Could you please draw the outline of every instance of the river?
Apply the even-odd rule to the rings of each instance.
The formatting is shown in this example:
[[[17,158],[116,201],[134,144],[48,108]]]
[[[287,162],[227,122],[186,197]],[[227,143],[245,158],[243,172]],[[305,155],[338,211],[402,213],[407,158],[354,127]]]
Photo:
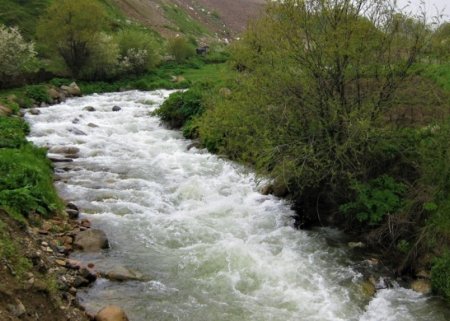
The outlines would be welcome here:
[[[169,95],[170,91],[139,92],[131,91],[71,99],[62,104],[40,109],[41,115],[25,115],[31,126],[30,140],[41,147],[74,146],[80,148],[79,157],[71,163],[56,163],[57,188],[62,197],[73,202],[82,209],[82,214],[107,233],[112,249],[96,254],[77,253],[72,256],[105,269],[118,265],[129,267],[143,274],[146,280],[119,283],[100,279],[90,288],[79,293],[79,297],[88,310],[95,311],[107,304],[116,304],[123,307],[132,321],[165,320],[204,321],[299,321],[352,321],[415,321],[442,321],[450,319],[450,315],[440,300],[398,286],[377,291],[374,297],[366,296],[361,286],[363,276],[354,267],[349,248],[343,243],[325,241],[340,238],[340,232],[332,229],[320,229],[316,231],[300,231],[293,228],[292,212],[288,203],[275,197],[261,195],[258,191],[261,181],[248,169],[196,148],[188,149],[189,142],[178,132],[166,129],[150,113]],[[82,109],[86,106],[94,106],[93,113]],[[121,111],[112,112],[113,105],[121,106]]]

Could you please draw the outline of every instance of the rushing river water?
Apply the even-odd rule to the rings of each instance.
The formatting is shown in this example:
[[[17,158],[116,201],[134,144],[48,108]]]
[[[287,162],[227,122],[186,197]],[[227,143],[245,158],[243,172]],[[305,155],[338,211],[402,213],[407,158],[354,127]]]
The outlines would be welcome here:
[[[338,231],[324,229],[313,233],[293,229],[290,206],[278,198],[258,194],[258,180],[251,172],[233,163],[195,148],[188,150],[189,141],[183,139],[180,133],[162,128],[159,120],[149,114],[171,93],[167,91],[144,92],[132,91],[72,99],[63,104],[41,109],[40,116],[26,115],[31,127],[30,139],[41,147],[74,146],[80,148],[79,157],[71,163],[56,163],[56,172],[60,179],[55,183],[63,198],[74,202],[92,222],[106,232],[112,249],[99,254],[75,254],[76,258],[93,263],[104,270],[116,265],[129,267],[143,274],[147,280],[118,283],[100,279],[89,289],[78,295],[88,309],[95,311],[107,304],[118,304],[125,309],[131,320],[237,321],[344,320],[377,321],[442,321],[450,319],[449,313],[437,299],[425,297],[410,290],[399,287],[381,290],[373,298],[365,295],[361,287],[362,275],[353,269],[349,248],[344,245],[328,245],[325,238],[340,238]],[[84,106],[94,106],[94,113],[83,110]],[[117,112],[111,111],[114,104],[123,108]]]

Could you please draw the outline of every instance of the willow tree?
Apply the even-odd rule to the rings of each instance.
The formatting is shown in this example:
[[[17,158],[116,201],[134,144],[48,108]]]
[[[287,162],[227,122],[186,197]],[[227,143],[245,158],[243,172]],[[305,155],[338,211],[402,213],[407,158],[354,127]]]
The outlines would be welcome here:
[[[265,14],[258,20],[251,24],[241,40],[233,48],[232,61],[242,73],[239,87],[235,89],[233,97],[216,103],[206,114],[200,124],[200,134],[206,142],[222,152],[255,164],[261,170],[272,174],[276,181],[290,189],[294,193],[313,196],[315,205],[318,195],[326,195],[329,202],[337,203],[348,195],[348,187],[353,179],[367,180],[378,175],[384,158],[374,149],[383,134],[384,117],[392,108],[396,90],[405,80],[410,69],[419,58],[429,34],[424,16],[411,17],[403,14],[391,1],[367,0],[286,0],[269,3]]]
[[[46,49],[62,58],[64,62],[74,77],[78,77],[84,68],[88,63],[95,41],[99,34],[105,26],[105,12],[102,6],[96,1],[84,0],[60,0],[52,3],[38,25],[37,34],[41,43],[45,44]]]

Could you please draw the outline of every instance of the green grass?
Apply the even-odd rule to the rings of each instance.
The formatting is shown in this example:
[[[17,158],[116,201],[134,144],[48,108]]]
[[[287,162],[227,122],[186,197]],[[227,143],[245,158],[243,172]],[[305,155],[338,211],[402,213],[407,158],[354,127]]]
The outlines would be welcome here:
[[[177,31],[184,33],[186,35],[191,35],[196,36],[209,34],[208,30],[190,17],[184,10],[174,5],[164,5],[163,8],[166,18],[172,22],[178,29]]]
[[[15,274],[15,276],[19,279],[23,278],[24,274],[29,271],[32,267],[31,262],[26,258],[20,255],[18,248],[19,248],[16,243],[9,234],[7,230],[7,224],[0,219],[0,258],[6,261],[11,269]]]
[[[0,0],[0,23],[6,24],[8,26],[18,26],[26,38],[30,39],[34,35],[39,17],[53,0]]]
[[[448,64],[433,64],[425,66],[424,67],[423,74],[434,81],[441,87],[446,90],[450,92],[450,63],[446,63]]]

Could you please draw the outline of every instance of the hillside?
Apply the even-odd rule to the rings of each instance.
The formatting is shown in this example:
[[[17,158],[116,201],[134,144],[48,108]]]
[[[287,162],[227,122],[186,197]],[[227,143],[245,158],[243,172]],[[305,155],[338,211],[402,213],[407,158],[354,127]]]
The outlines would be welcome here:
[[[266,1],[261,0],[140,0],[98,0],[107,7],[114,17],[120,16],[126,20],[136,21],[156,31],[166,38],[182,34],[197,38],[212,37],[217,37],[223,40],[235,37],[239,32],[243,31],[249,19],[256,17]],[[36,0],[26,1],[0,0],[0,22],[10,26],[18,25],[23,32],[30,37],[34,34],[37,21],[39,17],[52,0]]]

